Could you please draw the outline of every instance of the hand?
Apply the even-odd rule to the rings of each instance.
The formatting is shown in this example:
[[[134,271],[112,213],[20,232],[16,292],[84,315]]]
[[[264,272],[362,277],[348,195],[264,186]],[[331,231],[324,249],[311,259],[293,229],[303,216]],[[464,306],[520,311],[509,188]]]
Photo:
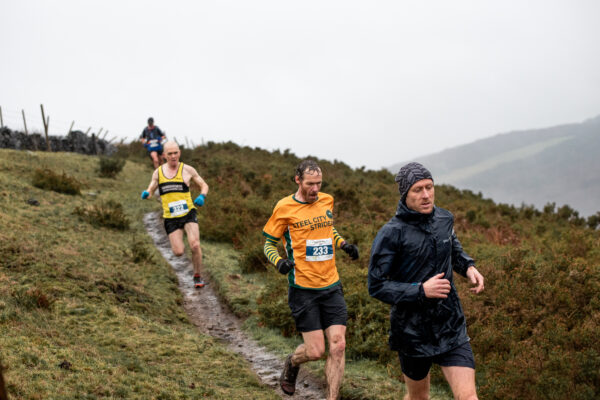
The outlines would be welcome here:
[[[344,251],[350,256],[352,260],[357,260],[359,257],[359,251],[357,246],[353,244],[348,244],[348,243],[344,241],[340,247],[340,248]]]
[[[200,194],[200,195],[196,197],[196,198],[193,202],[195,205],[200,207],[204,205],[205,201],[205,196],[204,194]]]
[[[451,289],[450,281],[442,277],[446,274],[444,273],[439,273],[429,279],[422,284],[423,288],[426,298],[436,298],[443,299],[447,298],[447,296]]]
[[[149,192],[145,190],[141,193],[141,199],[145,199],[149,197]]]
[[[466,274],[472,284],[477,286],[470,288],[471,293],[478,294],[484,290],[484,278],[474,266],[470,266],[467,270]]]
[[[276,267],[277,269],[281,274],[286,275],[292,270],[295,265],[295,264],[292,260],[286,259],[281,259],[277,262]]]

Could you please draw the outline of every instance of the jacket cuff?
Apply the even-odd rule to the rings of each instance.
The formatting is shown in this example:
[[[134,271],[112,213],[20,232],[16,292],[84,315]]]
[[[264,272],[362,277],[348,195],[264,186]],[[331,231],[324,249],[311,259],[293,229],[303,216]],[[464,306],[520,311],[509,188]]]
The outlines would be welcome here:
[[[424,289],[422,283],[419,283],[418,286],[419,286],[418,291],[418,295],[417,297],[419,304],[423,304],[426,298],[424,291]]]

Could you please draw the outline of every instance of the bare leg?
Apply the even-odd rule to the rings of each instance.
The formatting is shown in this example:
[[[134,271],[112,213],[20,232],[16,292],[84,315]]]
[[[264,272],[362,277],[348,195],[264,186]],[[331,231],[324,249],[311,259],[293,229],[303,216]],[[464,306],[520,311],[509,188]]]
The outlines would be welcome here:
[[[417,381],[411,379],[404,374],[405,385],[406,384],[407,393],[404,397],[404,400],[429,400],[430,384],[430,373],[424,379]]]
[[[345,367],[345,337],[346,327],[343,325],[332,325],[325,330],[329,346],[329,352],[325,366],[325,373],[328,385],[327,400],[334,400],[338,398],[339,394],[339,390],[341,385]]]
[[[475,378],[475,370],[468,367],[455,366],[443,367],[442,365],[441,369],[452,390],[455,400],[477,400],[478,398],[476,393]]]
[[[179,257],[180,256],[184,254],[185,246],[184,248],[183,235],[183,230],[179,229],[177,229],[168,235],[172,250],[175,256]]]
[[[325,354],[325,344],[323,330],[314,330],[316,331],[302,332],[304,343],[298,346],[292,356],[292,366],[298,366],[303,363],[320,359]]]
[[[160,165],[158,154],[156,151],[154,151],[150,153],[150,156],[151,158],[155,169],[159,167]]]
[[[193,265],[194,273],[201,275],[202,265],[202,252],[199,239],[199,229],[197,223],[187,223],[184,227],[188,240],[189,245],[192,253],[192,261]]]

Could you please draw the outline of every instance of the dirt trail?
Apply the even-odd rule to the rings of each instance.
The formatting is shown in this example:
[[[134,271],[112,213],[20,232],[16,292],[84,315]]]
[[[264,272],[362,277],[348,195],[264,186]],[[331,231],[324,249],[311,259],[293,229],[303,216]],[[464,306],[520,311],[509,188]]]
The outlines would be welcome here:
[[[262,382],[271,387],[285,399],[296,399],[319,400],[325,398],[324,385],[309,375],[301,367],[296,386],[296,392],[294,396],[286,396],[279,387],[278,381],[283,365],[283,361],[250,338],[241,330],[241,321],[226,308],[219,300],[210,284],[199,290],[193,288],[192,271],[191,261],[187,256],[175,257],[171,250],[169,241],[165,233],[160,212],[155,212],[144,215],[144,222],[147,230],[162,255],[172,267],[178,277],[180,290],[184,298],[184,307],[194,325],[202,332],[224,341],[232,351],[240,354],[247,360]]]

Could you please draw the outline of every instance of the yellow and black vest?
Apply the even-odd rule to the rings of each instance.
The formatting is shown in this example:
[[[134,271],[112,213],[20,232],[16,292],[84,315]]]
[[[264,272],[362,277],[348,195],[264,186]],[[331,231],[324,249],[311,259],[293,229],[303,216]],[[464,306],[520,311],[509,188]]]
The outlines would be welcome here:
[[[188,214],[191,210],[195,208],[191,197],[189,186],[184,182],[182,174],[184,164],[180,162],[176,175],[171,179],[166,178],[163,173],[163,166],[159,167],[159,195],[160,193],[163,209],[163,218],[175,218],[182,217]]]

